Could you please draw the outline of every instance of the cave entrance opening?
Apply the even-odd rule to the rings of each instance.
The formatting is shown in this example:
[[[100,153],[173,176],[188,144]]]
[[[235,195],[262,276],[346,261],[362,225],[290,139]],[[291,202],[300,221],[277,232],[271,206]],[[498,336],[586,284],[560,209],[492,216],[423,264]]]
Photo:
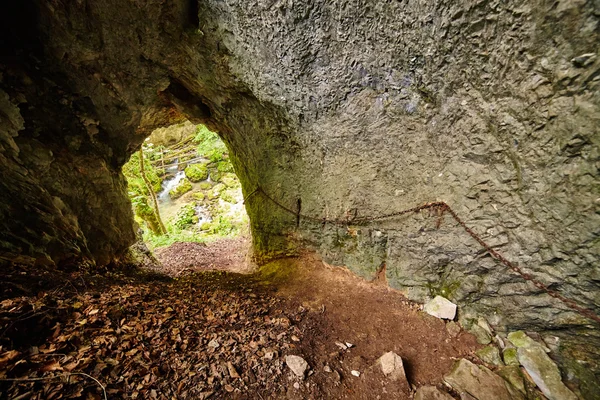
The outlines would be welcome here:
[[[145,140],[140,151],[135,152],[123,169],[128,181],[128,190],[136,220],[143,232],[144,240],[152,250],[168,246],[178,242],[194,242],[205,243],[224,238],[245,237],[249,236],[248,219],[243,202],[241,186],[230,161],[228,149],[216,133],[211,131],[205,125],[197,125],[187,122],[157,129]]]

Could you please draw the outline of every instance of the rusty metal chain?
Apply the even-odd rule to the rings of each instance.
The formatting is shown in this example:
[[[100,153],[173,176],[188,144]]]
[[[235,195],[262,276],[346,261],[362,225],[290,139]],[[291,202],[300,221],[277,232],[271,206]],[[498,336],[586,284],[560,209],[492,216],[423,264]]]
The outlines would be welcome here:
[[[345,219],[329,219],[316,217],[300,213],[300,210],[295,210],[282,204],[269,195],[259,186],[244,199],[245,202],[255,195],[260,194],[281,209],[295,216],[298,220],[302,219],[315,222],[322,224],[344,225],[365,225],[373,222],[397,217],[408,214],[416,213],[426,209],[433,210],[437,213],[438,220],[436,226],[439,228],[443,220],[444,213],[448,212],[457,223],[476,241],[495,259],[525,280],[530,282],[536,287],[564,304],[581,315],[594,321],[600,324],[600,316],[588,309],[583,307],[573,300],[564,296],[558,292],[552,289],[504,257],[484,241],[470,228],[466,224],[447,203],[440,201],[426,203],[415,207],[392,213],[371,217],[365,217],[349,216]]]

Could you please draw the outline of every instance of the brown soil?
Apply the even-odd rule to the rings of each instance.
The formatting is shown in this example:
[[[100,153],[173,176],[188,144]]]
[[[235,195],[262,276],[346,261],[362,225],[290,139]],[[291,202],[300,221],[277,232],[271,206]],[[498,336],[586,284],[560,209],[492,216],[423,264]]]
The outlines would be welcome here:
[[[203,243],[179,242],[175,243],[168,247],[157,249],[154,253],[156,258],[162,265],[162,272],[173,277],[179,276],[186,273],[216,270],[244,273],[252,272],[252,268],[248,262],[249,246],[250,242],[248,238],[244,237],[230,238],[216,240],[208,245]]]
[[[441,380],[456,358],[469,357],[478,346],[472,336],[463,332],[454,338],[449,337],[444,322],[419,312],[419,306],[381,284],[365,282],[343,269],[328,266],[311,256],[281,260],[266,266],[261,273],[242,275],[230,272],[206,271],[213,268],[248,270],[238,250],[248,244],[242,240],[223,242],[206,247],[193,244],[177,244],[156,254],[168,266],[165,271],[179,278],[167,279],[154,276],[113,274],[109,277],[75,278],[55,289],[30,296],[13,297],[0,302],[0,379],[26,379],[22,381],[0,382],[0,398],[12,398],[29,393],[25,398],[105,398],[101,387],[83,373],[96,378],[106,388],[107,398],[176,399],[410,399],[412,393],[406,383],[390,381],[374,363],[385,352],[394,351],[403,358],[409,383],[413,388],[425,384],[433,384],[444,390]],[[310,369],[305,379],[295,377],[284,362],[285,355],[299,355],[307,361]],[[344,350],[336,342],[353,344]],[[359,378],[351,374],[353,370],[360,372]]]

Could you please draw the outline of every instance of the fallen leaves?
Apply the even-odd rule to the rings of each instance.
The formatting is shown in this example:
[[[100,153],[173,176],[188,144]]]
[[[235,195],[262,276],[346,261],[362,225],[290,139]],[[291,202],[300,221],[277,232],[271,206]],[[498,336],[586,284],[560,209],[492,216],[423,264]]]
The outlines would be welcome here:
[[[230,396],[236,393],[270,392],[275,394],[285,386],[277,383],[285,375],[281,358],[303,336],[293,321],[301,319],[295,313],[285,314],[278,300],[249,279],[221,273],[208,273],[169,282],[153,282],[110,286],[100,293],[83,293],[70,297],[57,294],[39,299],[11,299],[0,302],[0,313],[6,326],[10,324],[10,317],[29,316],[32,309],[49,314],[46,337],[32,338],[28,346],[13,349],[14,337],[2,342],[6,349],[0,348],[0,379],[12,378],[37,379],[32,381],[0,382],[0,397],[14,398],[26,394],[31,399],[102,399],[104,387],[109,398],[168,399],[191,399]],[[84,374],[99,383],[92,386],[89,379],[77,379],[76,374]]]

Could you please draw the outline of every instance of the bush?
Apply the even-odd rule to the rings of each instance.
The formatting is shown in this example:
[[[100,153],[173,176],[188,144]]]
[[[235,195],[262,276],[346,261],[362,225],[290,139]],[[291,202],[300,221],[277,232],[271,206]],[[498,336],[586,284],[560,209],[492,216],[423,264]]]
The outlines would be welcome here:
[[[198,182],[206,180],[208,177],[208,167],[204,164],[193,164],[188,166],[185,170],[185,174],[188,179],[192,182]]]
[[[179,229],[183,229],[190,225],[198,222],[198,219],[196,215],[195,204],[191,203],[184,206],[178,211],[173,223],[173,225]]]
[[[216,162],[224,159],[227,153],[227,149],[225,145],[221,140],[217,134],[211,131],[204,125],[199,125],[194,142],[198,143],[197,151],[199,156],[209,159],[212,162]]]

